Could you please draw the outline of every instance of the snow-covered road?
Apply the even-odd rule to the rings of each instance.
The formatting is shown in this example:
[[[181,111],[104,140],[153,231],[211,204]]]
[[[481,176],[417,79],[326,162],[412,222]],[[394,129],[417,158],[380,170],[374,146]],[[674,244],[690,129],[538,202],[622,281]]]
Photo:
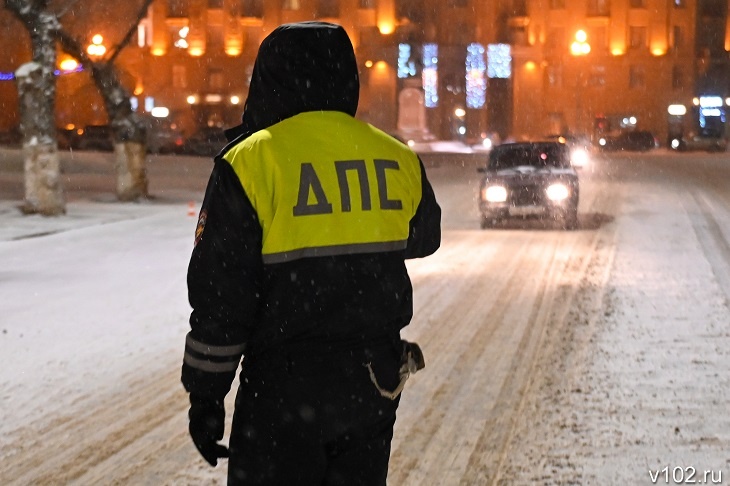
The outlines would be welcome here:
[[[389,483],[395,485],[663,484],[689,480],[730,480],[730,373],[730,158],[726,155],[683,155],[660,152],[603,157],[581,172],[580,230],[564,233],[533,222],[480,231],[475,201],[477,178],[474,162],[430,158],[428,170],[444,212],[444,245],[433,257],[408,263],[415,289],[416,316],[403,335],[422,344],[428,366],[409,381],[403,396],[394,438]],[[194,159],[152,158],[149,185],[156,199],[142,204],[114,204],[111,165],[103,165],[103,155],[78,154],[66,164],[69,214],[55,219],[19,216],[18,165],[0,163],[0,354],[5,359],[0,374],[0,485],[175,485],[224,484],[225,468],[210,469],[198,456],[186,433],[186,397],[178,380],[189,309],[185,297],[185,272],[196,220],[187,214],[188,200],[200,201],[210,162]]]

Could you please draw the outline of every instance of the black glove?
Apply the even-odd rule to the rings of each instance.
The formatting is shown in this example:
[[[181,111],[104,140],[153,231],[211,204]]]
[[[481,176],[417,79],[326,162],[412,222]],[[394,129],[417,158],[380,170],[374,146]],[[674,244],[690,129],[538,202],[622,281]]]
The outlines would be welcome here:
[[[217,400],[190,393],[189,424],[189,432],[196,447],[204,459],[212,466],[216,466],[219,458],[226,458],[230,456],[227,447],[216,442],[223,438],[224,432],[225,410],[223,400]]]

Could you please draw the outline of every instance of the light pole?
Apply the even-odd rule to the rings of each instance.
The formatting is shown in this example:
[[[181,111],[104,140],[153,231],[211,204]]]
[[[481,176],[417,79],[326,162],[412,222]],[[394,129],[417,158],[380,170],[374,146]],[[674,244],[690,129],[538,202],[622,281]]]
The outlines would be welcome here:
[[[584,63],[579,63],[578,68],[579,70],[576,91],[576,112],[575,121],[576,129],[583,128],[582,117],[583,119],[582,98],[582,93],[585,83]],[[570,47],[570,51],[573,56],[577,58],[584,57],[591,52],[591,47],[588,41],[587,33],[583,30],[579,30],[575,33],[574,40]]]

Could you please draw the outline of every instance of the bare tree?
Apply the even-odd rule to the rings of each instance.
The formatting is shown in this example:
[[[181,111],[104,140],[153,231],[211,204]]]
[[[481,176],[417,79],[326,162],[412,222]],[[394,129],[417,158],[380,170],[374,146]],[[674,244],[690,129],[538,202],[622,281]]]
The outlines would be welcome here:
[[[148,182],[146,172],[146,125],[143,119],[132,110],[129,94],[121,83],[119,74],[114,63],[121,51],[131,41],[139,23],[145,16],[153,0],[144,0],[136,18],[121,41],[109,52],[108,56],[99,61],[92,60],[85,52],[81,42],[61,28],[55,32],[63,50],[90,69],[91,76],[103,98],[108,117],[113,131],[116,175],[117,179],[116,190],[118,199],[125,201],[136,200],[148,197]]]
[[[63,49],[90,70],[90,74],[102,96],[113,133],[115,150],[116,190],[118,199],[126,202],[148,197],[148,182],[146,172],[146,125],[143,119],[132,110],[129,94],[124,87],[114,63],[120,52],[130,41],[153,0],[143,0],[137,16],[120,42],[100,61],[94,61],[86,54],[81,43],[62,28],[58,15],[49,10],[49,0],[5,0],[5,7],[22,21],[31,38],[33,49],[33,61],[21,67],[16,74],[21,103],[21,128],[24,140],[26,194],[24,212],[52,215],[65,213],[66,209],[60,174],[60,163],[57,148],[54,113],[55,105],[55,88],[56,40]]]
[[[48,0],[5,0],[5,7],[21,21],[30,35],[32,50],[32,61],[19,67],[15,74],[19,95],[20,124],[23,137],[23,150],[25,181],[25,197],[22,209],[27,213],[36,213],[50,216],[66,213],[66,204],[61,179],[60,161],[58,154],[54,116],[56,92],[54,72],[56,60],[55,36],[60,27],[57,16],[47,10]]]

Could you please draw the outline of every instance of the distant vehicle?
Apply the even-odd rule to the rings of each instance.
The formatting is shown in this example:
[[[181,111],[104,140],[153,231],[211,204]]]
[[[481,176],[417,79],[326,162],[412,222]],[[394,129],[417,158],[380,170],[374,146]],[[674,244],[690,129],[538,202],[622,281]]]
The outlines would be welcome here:
[[[184,154],[202,156],[215,156],[228,142],[225,136],[223,128],[217,127],[205,127],[200,130],[187,139],[183,144],[181,151]]]
[[[479,207],[482,229],[495,226],[504,220],[512,218],[552,218],[566,229],[576,229],[578,224],[579,180],[577,172],[571,163],[570,149],[566,144],[556,141],[534,141],[502,144],[494,147],[489,154],[487,166],[476,169],[484,175],[479,184]]]
[[[89,125],[84,128],[82,132],[78,136],[77,149],[82,150],[113,151],[114,147],[112,132],[110,125]]]
[[[78,148],[79,137],[77,129],[73,128],[69,129],[65,128],[57,128],[56,134],[57,138],[57,145],[59,149],[64,150],[69,150]]]
[[[605,135],[598,139],[599,148],[604,151],[647,151],[656,148],[658,145],[656,138],[651,132],[643,130],[633,130],[619,133],[618,135]]]
[[[696,151],[719,152],[723,152],[727,151],[728,139],[718,133],[708,132],[701,132],[698,134],[690,134],[685,137],[674,137],[670,139],[669,148],[678,151]]]
[[[547,135],[546,140],[555,141],[566,144],[570,150],[571,165],[577,168],[581,168],[589,165],[591,161],[592,145],[589,137],[584,135],[562,134]]]
[[[182,153],[185,141],[183,132],[177,125],[166,120],[153,119],[149,121],[147,129],[147,140],[146,142],[147,152],[155,154],[159,154]]]

